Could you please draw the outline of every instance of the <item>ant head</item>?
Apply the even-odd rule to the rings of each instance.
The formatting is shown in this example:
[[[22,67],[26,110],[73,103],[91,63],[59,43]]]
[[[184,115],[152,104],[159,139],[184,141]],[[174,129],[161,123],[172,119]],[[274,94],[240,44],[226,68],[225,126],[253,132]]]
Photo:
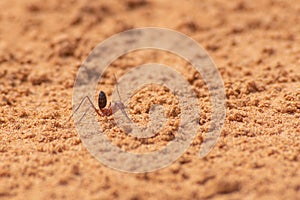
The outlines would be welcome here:
[[[107,99],[106,94],[102,91],[100,91],[98,98],[98,103],[99,109],[101,109],[105,108],[105,107],[107,103]]]

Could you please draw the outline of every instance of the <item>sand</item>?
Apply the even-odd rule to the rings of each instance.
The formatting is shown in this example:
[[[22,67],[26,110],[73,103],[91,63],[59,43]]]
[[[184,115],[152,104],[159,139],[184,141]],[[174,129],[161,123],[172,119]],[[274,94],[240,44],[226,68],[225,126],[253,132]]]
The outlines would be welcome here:
[[[142,1],[136,0],[92,2],[83,0],[56,1],[4,1],[0,2],[0,106],[0,199],[300,199],[300,25],[300,1],[289,2],[273,0],[233,1],[216,0],[195,1]],[[181,59],[171,54],[148,50],[144,52],[137,52],[124,56],[113,63],[111,69],[105,76],[99,87],[106,92],[110,101],[113,85],[113,74],[119,77],[135,66],[149,62],[164,63],[180,71],[190,83],[199,99],[199,106],[201,110],[198,133],[189,149],[176,161],[170,166],[151,173],[134,174],[117,171],[107,167],[96,160],[83,145],[75,129],[73,121],[63,124],[72,113],[72,93],[77,71],[92,49],[99,43],[113,34],[132,28],[144,27],[151,26],[169,28],[182,32],[195,40],[203,46],[214,61],[224,81],[227,107],[227,116],[217,145],[205,158],[200,159],[198,155],[203,139],[203,134],[208,128],[211,111],[208,91],[202,78],[198,75]],[[116,145],[129,151],[150,151],[163,146],[173,139],[176,123],[176,117],[180,112],[176,104],[176,98],[167,90],[160,88],[146,88],[133,98],[129,108],[131,117],[138,124],[145,124],[149,118],[148,113],[151,102],[163,102],[169,117],[173,118],[156,138],[145,140],[130,138],[111,123],[112,116],[98,118],[108,137]],[[139,102],[144,97],[150,98],[148,102]]]

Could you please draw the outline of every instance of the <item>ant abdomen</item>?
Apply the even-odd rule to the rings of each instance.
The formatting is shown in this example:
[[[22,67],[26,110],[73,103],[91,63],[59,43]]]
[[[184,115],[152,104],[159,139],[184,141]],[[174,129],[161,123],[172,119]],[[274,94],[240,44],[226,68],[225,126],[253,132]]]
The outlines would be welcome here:
[[[106,94],[102,91],[100,91],[98,98],[98,103],[99,109],[101,109],[105,108],[107,103],[107,99]]]

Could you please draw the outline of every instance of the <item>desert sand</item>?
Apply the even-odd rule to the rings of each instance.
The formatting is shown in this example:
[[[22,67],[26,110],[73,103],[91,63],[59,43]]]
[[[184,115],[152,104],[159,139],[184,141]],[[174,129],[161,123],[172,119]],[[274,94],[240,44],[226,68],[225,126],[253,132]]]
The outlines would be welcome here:
[[[203,199],[300,199],[300,24],[300,1],[263,0],[243,1],[208,0],[200,1],[147,1],[135,0],[89,1],[85,0],[51,1],[32,0],[28,1],[14,0],[1,0],[0,5],[0,114],[0,199]],[[150,62],[163,63],[180,71],[191,85],[197,96],[201,110],[197,136],[184,154],[170,166],[150,173],[135,174],[118,171],[105,166],[94,158],[82,143],[72,120],[65,122],[72,113],[72,92],[78,69],[95,46],[110,36],[130,28],[151,27],[169,28],[184,33],[202,45],[215,63],[223,79],[226,93],[226,105],[227,116],[217,146],[204,158],[200,159],[198,155],[203,139],[203,133],[207,132],[211,111],[209,93],[202,78],[183,60],[169,53],[150,50],[134,52],[124,56],[112,63],[110,69],[99,84],[99,89],[105,91],[110,102],[114,82],[113,74],[119,77],[135,66]],[[155,138],[142,140],[129,137],[111,122],[114,116],[98,117],[98,121],[112,143],[126,150],[136,152],[157,150],[173,140],[177,117],[180,113],[176,98],[166,88],[144,88],[133,97],[129,106],[129,113],[136,124],[145,125],[149,120],[149,104],[162,101],[171,120]]]

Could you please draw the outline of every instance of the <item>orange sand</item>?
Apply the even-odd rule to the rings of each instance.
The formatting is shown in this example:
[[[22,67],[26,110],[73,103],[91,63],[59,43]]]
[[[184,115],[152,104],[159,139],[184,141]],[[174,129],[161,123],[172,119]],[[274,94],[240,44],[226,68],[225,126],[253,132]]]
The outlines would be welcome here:
[[[199,199],[300,199],[300,193],[300,13],[300,1],[263,0],[243,1],[208,0],[200,1],[163,1],[115,0],[107,2],[80,0],[59,1],[55,0],[46,2],[39,0],[24,1],[2,0],[0,4],[0,106],[0,199]],[[198,158],[203,132],[207,130],[210,114],[210,104],[207,90],[201,77],[197,76],[187,67],[180,69],[197,93],[202,112],[199,124],[199,133],[190,148],[182,157],[169,167],[148,174],[132,174],[116,171],[106,167],[93,158],[81,142],[72,122],[62,125],[71,113],[72,103],[72,89],[78,68],[90,52],[97,44],[113,34],[133,27],[155,26],[173,29],[184,33],[203,45],[218,67],[224,81],[227,99],[227,118],[218,143],[208,156],[203,159]],[[148,51],[122,57],[113,64],[112,72],[120,75],[133,66],[150,61],[162,62],[174,67],[183,65],[181,60],[172,55],[155,53]],[[144,142],[126,139],[126,135],[119,135],[118,129],[112,128],[107,130],[109,137],[118,145],[131,150],[135,150],[144,143],[163,145],[172,139],[172,123],[158,138]],[[147,117],[145,103],[138,106],[131,106],[131,114],[137,123],[143,123],[142,117]],[[99,86],[110,95],[112,79],[111,73]],[[172,104],[167,109],[172,109],[176,105]],[[105,121],[110,119],[99,119]]]

